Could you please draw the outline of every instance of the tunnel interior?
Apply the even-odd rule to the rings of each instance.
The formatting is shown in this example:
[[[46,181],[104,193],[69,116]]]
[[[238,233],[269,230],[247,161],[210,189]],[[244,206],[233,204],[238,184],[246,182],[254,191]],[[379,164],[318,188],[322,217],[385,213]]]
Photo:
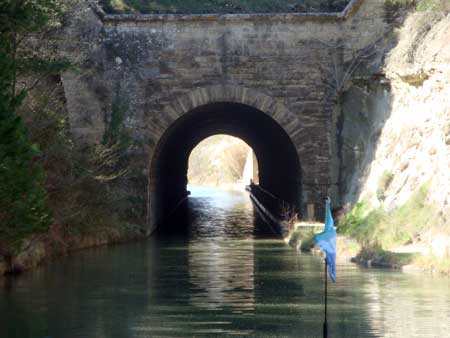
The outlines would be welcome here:
[[[188,162],[190,154],[195,147],[204,139],[217,134],[225,134],[239,138],[248,144],[253,150],[257,159],[259,170],[259,185],[270,193],[298,209],[300,205],[301,191],[301,175],[300,164],[297,152],[290,138],[281,126],[271,117],[258,109],[243,104],[224,102],[219,102],[198,107],[179,118],[167,129],[156,147],[150,164],[149,191],[149,223],[158,226],[163,225],[187,195],[187,184]]]

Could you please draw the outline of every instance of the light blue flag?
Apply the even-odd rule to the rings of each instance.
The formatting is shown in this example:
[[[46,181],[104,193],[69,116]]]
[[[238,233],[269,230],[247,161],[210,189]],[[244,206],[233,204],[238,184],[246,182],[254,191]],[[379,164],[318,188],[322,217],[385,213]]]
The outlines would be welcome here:
[[[318,234],[314,235],[314,239],[318,245],[326,255],[326,262],[328,269],[329,275],[332,282],[335,282],[336,248],[336,232],[334,228],[334,223],[331,212],[330,205],[330,200],[331,199],[327,198],[326,203],[326,208],[325,227],[324,231]]]

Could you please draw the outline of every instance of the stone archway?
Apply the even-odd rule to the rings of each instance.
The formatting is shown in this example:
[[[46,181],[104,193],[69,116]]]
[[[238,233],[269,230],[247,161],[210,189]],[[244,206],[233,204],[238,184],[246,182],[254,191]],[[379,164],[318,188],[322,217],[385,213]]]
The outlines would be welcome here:
[[[301,194],[301,171],[298,151],[291,136],[295,136],[299,129],[299,120],[283,106],[267,95],[246,88],[227,86],[214,86],[206,88],[199,88],[188,94],[178,98],[165,110],[170,119],[165,120],[169,122],[152,153],[149,171],[149,189],[148,221],[151,230],[163,223],[165,218],[186,196],[186,184],[187,164],[190,152],[200,141],[209,136],[221,133],[239,137],[250,145],[256,153],[260,167],[260,185],[280,198],[300,208]]]

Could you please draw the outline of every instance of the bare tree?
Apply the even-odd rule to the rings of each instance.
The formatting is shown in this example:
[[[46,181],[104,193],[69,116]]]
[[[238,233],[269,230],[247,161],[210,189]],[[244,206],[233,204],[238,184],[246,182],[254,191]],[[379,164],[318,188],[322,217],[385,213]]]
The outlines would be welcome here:
[[[338,101],[350,82],[355,73],[362,64],[369,61],[382,51],[380,45],[381,39],[355,52],[350,60],[346,62],[344,59],[346,48],[345,44],[340,41],[334,43],[330,43],[319,40],[315,40],[321,45],[328,49],[330,51],[333,67],[333,72],[331,78],[330,84],[335,94]]]

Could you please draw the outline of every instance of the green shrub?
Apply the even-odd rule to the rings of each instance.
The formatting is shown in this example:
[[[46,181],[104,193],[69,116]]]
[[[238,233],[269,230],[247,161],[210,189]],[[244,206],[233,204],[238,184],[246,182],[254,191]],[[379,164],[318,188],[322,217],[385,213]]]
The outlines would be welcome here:
[[[338,231],[343,234],[348,235],[357,239],[359,243],[368,241],[372,237],[374,225],[378,223],[379,214],[380,214],[378,210],[372,210],[368,202],[364,201],[356,203],[353,209],[339,220]]]
[[[41,165],[37,160],[39,153],[37,149],[30,141],[22,120],[16,116],[13,109],[9,108],[7,104],[1,104],[0,109],[0,219],[0,255],[11,256],[15,255],[20,248],[23,240],[33,233],[45,231],[50,222],[50,215],[47,205],[47,195],[44,188],[45,176]],[[5,98],[0,94],[0,102]]]
[[[314,247],[315,243],[314,239],[314,235],[317,229],[310,227],[297,227],[291,233],[289,237],[289,244],[294,247],[299,249],[302,251],[308,251]]]
[[[427,183],[417,190],[405,204],[388,212],[381,207],[372,209],[368,203],[364,201],[357,203],[353,209],[343,217],[339,221],[338,231],[357,239],[362,246],[369,247],[378,245],[384,249],[399,245],[403,245],[419,239],[421,234],[427,227],[432,225],[435,219],[437,214],[433,208],[426,204],[428,185]]]
[[[417,258],[419,254],[411,253],[396,253],[384,250],[379,244],[376,244],[363,247],[357,256],[357,257],[366,261],[375,261],[378,263],[383,263],[388,264],[391,266],[401,266],[413,263]]]
[[[450,1],[448,0],[420,0],[417,2],[416,9],[419,11],[449,11],[450,9]]]
[[[121,178],[140,179],[138,172],[128,172],[130,139],[124,126],[125,103],[114,100],[110,122],[107,127],[102,144],[77,146],[72,140],[67,120],[67,112],[64,106],[64,95],[61,82],[48,80],[37,86],[30,92],[19,111],[28,128],[30,139],[39,146],[42,155],[40,159],[47,175],[46,184],[49,205],[53,215],[52,228],[62,229],[66,233],[80,235],[93,233],[106,236],[110,233],[120,231],[129,222],[139,223],[143,217],[144,209],[136,207],[146,205],[141,201],[134,200],[123,190]]]
[[[388,189],[394,178],[394,176],[392,172],[386,170],[383,173],[380,177],[378,181],[378,185],[376,193],[378,200],[383,201],[385,200],[386,196],[386,190]]]
[[[422,231],[433,224],[437,214],[433,207],[427,204],[426,201],[428,190],[428,184],[425,184],[417,190],[405,204],[400,207],[395,209],[389,213],[385,221],[383,231],[386,235],[386,241],[389,245],[389,238],[395,243],[405,244],[419,238]]]

